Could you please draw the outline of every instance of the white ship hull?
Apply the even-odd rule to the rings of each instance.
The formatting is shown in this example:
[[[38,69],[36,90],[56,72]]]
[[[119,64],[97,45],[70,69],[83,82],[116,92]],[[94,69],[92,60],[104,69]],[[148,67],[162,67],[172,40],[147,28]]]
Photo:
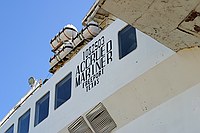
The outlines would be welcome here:
[[[82,133],[83,131],[94,132],[99,131],[121,133],[133,133],[131,132],[144,133],[148,132],[151,133],[195,133],[200,132],[200,128],[198,123],[200,123],[200,58],[200,49],[196,47],[185,49],[175,52],[141,32],[136,30],[137,47],[131,52],[122,58],[119,57],[119,39],[118,41],[119,32],[125,28],[128,24],[121,20],[117,19],[84,47],[70,60],[53,75],[52,78],[38,89],[29,94],[27,99],[22,101],[17,108],[1,122],[0,133],[5,133],[13,124],[13,131],[16,133],[19,129],[19,119],[28,109],[30,112],[30,119],[28,129],[28,133],[73,133]],[[57,86],[68,74],[71,74],[71,85],[70,96],[68,100],[58,107],[55,103],[56,96],[55,95]],[[46,93],[49,97],[48,114],[41,122],[37,122],[37,105],[39,99],[43,98]],[[98,109],[104,110],[100,114]],[[94,125],[94,120],[98,124]]]

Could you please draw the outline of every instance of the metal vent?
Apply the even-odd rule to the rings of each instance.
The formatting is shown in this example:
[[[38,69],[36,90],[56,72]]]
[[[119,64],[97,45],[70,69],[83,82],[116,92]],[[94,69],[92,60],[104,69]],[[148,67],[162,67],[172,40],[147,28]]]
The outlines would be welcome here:
[[[81,116],[69,126],[68,129],[70,133],[93,133],[92,130],[91,130],[82,116]]]
[[[117,126],[116,124],[106,109],[102,103],[100,103],[87,114],[86,115],[87,120],[88,120],[92,127],[95,132],[96,133],[109,133]]]

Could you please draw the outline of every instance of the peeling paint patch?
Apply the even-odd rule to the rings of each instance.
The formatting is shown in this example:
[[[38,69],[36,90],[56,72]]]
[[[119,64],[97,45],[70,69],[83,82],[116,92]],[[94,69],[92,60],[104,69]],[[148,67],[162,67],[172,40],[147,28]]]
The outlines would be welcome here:
[[[200,12],[198,12],[194,10],[192,11],[191,12],[187,17],[186,16],[185,22],[194,21],[195,18],[199,16],[200,16]]]
[[[200,3],[196,8],[191,11],[188,15],[179,25],[177,29],[179,29],[181,31],[197,37],[200,38]]]
[[[168,1],[170,0],[161,0],[161,2],[166,3],[170,2]]]
[[[200,26],[196,25],[194,25],[194,29],[196,32],[200,32]]]

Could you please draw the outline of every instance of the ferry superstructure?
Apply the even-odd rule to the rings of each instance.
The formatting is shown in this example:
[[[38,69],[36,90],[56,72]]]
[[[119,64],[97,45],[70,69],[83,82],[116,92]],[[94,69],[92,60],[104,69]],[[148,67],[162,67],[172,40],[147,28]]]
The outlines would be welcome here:
[[[81,33],[74,33],[74,39],[70,39],[62,44],[66,44],[58,51],[59,48],[53,47],[55,55],[52,59],[50,71],[55,74],[45,83],[36,84],[33,88],[16,106],[1,122],[0,133],[80,133],[84,132],[91,133],[107,133],[111,132],[122,133],[128,133],[133,132],[144,133],[148,132],[153,133],[175,133],[179,132],[186,133],[195,133],[200,131],[198,124],[200,121],[200,78],[200,73],[199,69],[200,65],[200,50],[197,46],[177,51],[169,48],[155,40],[121,20],[115,17],[103,8],[103,4],[108,4],[104,1],[99,0],[95,3],[82,22],[86,27]],[[83,32],[87,30],[87,26],[93,21],[93,25],[98,25],[98,31],[96,37],[89,38],[85,38]],[[51,44],[56,40],[58,45],[65,28],[56,37],[52,39]],[[72,26],[67,26],[71,29],[76,29]],[[73,42],[77,42],[75,46]],[[88,33],[93,34],[89,31]]]

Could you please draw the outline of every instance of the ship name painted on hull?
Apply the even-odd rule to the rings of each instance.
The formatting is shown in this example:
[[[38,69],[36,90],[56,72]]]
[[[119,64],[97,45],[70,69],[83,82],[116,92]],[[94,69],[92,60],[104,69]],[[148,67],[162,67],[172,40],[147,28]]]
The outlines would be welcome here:
[[[87,92],[100,83],[100,78],[105,72],[104,68],[108,65],[113,61],[113,41],[111,40],[105,42],[105,38],[106,37],[102,36],[89,46],[86,50],[82,52],[82,61],[78,66],[77,64],[76,70],[75,83],[75,87],[82,85],[82,88],[84,88],[86,92]]]

